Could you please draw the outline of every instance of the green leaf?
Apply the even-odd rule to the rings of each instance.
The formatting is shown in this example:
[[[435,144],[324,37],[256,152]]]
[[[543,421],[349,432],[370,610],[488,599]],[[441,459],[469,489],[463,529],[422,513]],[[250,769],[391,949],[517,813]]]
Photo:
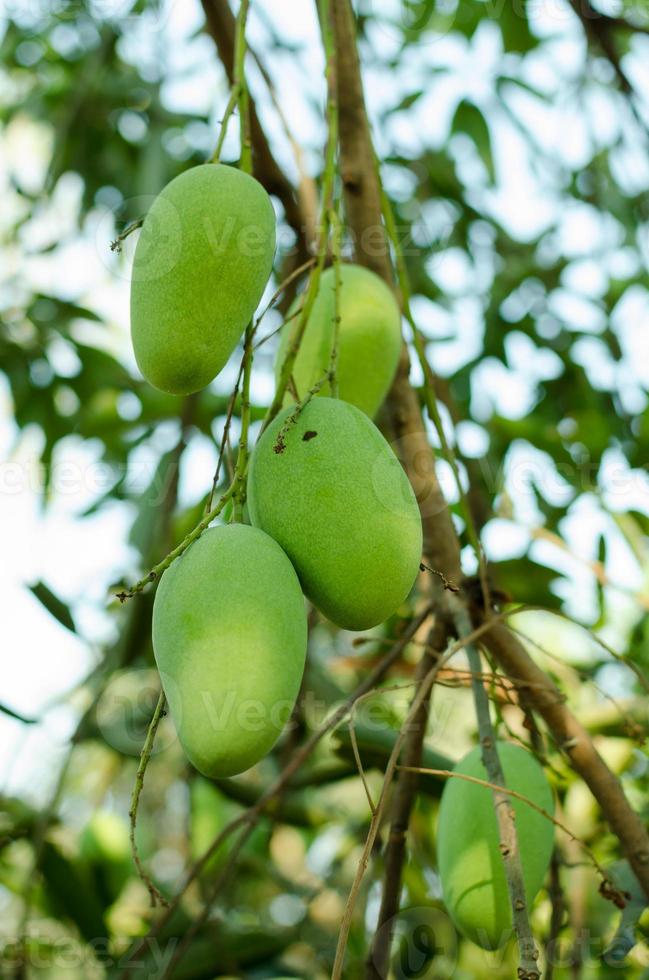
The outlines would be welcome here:
[[[38,582],[28,587],[35,597],[59,623],[72,632],[76,633],[76,627],[68,605],[58,597],[41,581]]]
[[[45,892],[48,903],[55,913],[74,922],[82,936],[88,941],[101,939],[107,936],[107,930],[99,897],[88,869],[83,862],[70,859],[52,842],[46,841],[43,848],[40,864],[45,883]]]
[[[458,105],[450,128],[453,133],[462,132],[468,135],[474,143],[489,175],[490,182],[494,184],[496,177],[489,128],[483,114],[477,106],[466,100],[462,100]]]
[[[526,3],[505,0],[497,6],[491,16],[497,21],[501,31],[505,50],[518,53],[526,53],[538,45],[539,41],[532,33],[529,26]]]
[[[550,589],[551,584],[562,576],[555,570],[536,563],[525,557],[494,563],[493,568],[498,586],[511,595],[513,601],[550,608],[560,608],[562,602]]]

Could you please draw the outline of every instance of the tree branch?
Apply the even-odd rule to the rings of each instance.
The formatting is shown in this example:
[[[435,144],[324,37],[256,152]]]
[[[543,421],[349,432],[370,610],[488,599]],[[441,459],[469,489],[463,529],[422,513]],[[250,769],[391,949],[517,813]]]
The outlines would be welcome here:
[[[345,199],[347,222],[354,241],[356,261],[380,275],[395,290],[395,285],[388,243],[382,219],[381,193],[368,119],[365,107],[357,48],[354,16],[348,0],[332,0],[332,22],[336,44],[336,82],[338,93],[340,160]],[[417,495],[424,531],[424,552],[431,566],[442,570],[453,582],[461,578],[459,542],[455,533],[449,508],[443,496],[435,473],[433,452],[429,444],[417,395],[409,381],[410,362],[407,348],[404,342],[396,376],[387,398],[387,409],[395,437],[393,447],[403,466]]]
[[[409,767],[409,771],[402,771],[397,782],[392,804],[390,830],[384,856],[384,873],[382,899],[376,929],[366,961],[365,972],[366,980],[381,980],[388,975],[390,950],[396,917],[399,911],[402,886],[402,870],[406,852],[406,837],[412,809],[419,785],[419,775],[411,770],[421,766],[424,739],[428,721],[431,689],[419,706],[405,739],[403,749],[403,765]],[[429,648],[424,653],[419,663],[416,676],[417,686],[421,683],[436,662],[446,640],[446,628],[439,620],[431,629],[427,643]]]
[[[520,980],[539,980],[540,975],[537,964],[538,953],[530,927],[526,894],[514,811],[507,793],[507,783],[497,749],[496,738],[492,723],[488,696],[481,678],[481,661],[477,647],[473,644],[467,644],[466,651],[472,675],[471,683],[478,724],[482,762],[492,785],[499,788],[492,790],[501,852],[512,914],[512,920],[519,946],[520,961],[517,973]],[[458,604],[455,616],[458,635],[462,637],[471,631],[471,622],[465,607]]]
[[[349,0],[332,0],[332,20],[336,43],[336,81],[338,89],[341,167],[348,223],[354,239],[357,261],[376,272],[394,289],[394,280],[387,240],[381,218],[381,192],[363,95],[354,18]],[[597,753],[583,728],[560,703],[560,693],[530,659],[523,648],[504,626],[498,626],[498,636],[509,657],[490,639],[489,648],[512,679],[523,678],[533,670],[538,672],[534,682],[541,685],[541,694],[530,698],[560,743],[563,729],[573,733],[578,730],[581,741],[576,752],[573,747],[569,754],[573,766],[591,788],[649,896],[649,839],[639,818],[630,808],[619,782]],[[409,356],[404,344],[397,374],[387,400],[387,409],[396,439],[394,447],[416,492],[422,517],[425,553],[431,565],[453,580],[461,580],[460,547],[448,506],[443,497],[434,469],[434,456],[429,445],[417,397],[409,382]],[[550,704],[546,703],[548,683],[554,691]],[[447,603],[442,595],[439,603]]]
[[[564,695],[535,663],[511,631],[499,624],[495,624],[483,639],[484,645],[514,682],[527,688],[528,703],[543,717],[558,747],[567,757],[571,766],[584,780],[597,800],[607,821],[616,835],[645,893],[649,899],[649,836],[642,820],[631,807],[617,778],[610,770],[595,748],[587,732],[566,706]]]

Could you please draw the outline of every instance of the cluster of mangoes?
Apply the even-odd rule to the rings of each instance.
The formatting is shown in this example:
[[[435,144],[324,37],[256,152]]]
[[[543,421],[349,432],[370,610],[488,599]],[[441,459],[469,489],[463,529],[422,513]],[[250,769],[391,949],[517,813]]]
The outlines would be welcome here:
[[[325,388],[299,411],[288,404],[260,437],[249,466],[247,498],[250,523],[210,528],[164,572],[154,602],[153,639],[155,655],[182,746],[193,764],[207,776],[233,775],[247,769],[269,752],[293,707],[302,680],[308,634],[303,593],[336,625],[351,630],[368,629],[386,620],[406,598],[418,573],[422,544],[421,520],[414,493],[393,452],[371,419],[385,397],[397,367],[401,341],[399,308],[390,289],[373,273],[354,265],[324,272],[293,372],[302,398],[328,371],[338,316],[338,399]],[[254,178],[227,166],[210,164],[191,169],[171,182],[158,196],[144,222],[134,257],[131,298],[132,339],[138,365],[151,384],[173,394],[189,394],[208,384],[225,365],[257,307],[271,271],[275,245],[275,219],[269,196]],[[281,365],[298,318],[288,317],[277,358]]]
[[[355,265],[324,272],[293,370],[294,387],[302,397],[327,375],[336,332],[338,336],[338,399],[331,398],[327,384],[299,412],[289,403],[260,437],[249,465],[247,496],[250,524],[232,524],[208,529],[163,573],[153,607],[153,646],[162,681],[183,749],[195,767],[209,777],[228,776],[247,770],[270,751],[293,708],[302,681],[308,631],[303,594],[336,625],[353,631],[370,628],[386,620],[407,597],[418,572],[422,543],[421,519],[413,491],[392,451],[372,420],[392,382],[401,350],[400,313],[392,292],[376,275]],[[180,395],[196,392],[213,380],[227,362],[258,305],[271,272],[275,246],[275,218],[269,196],[253,178],[230,167],[212,164],[193,168],[171,182],[157,198],[145,220],[134,258],[131,305],[133,347],[141,372],[157,389]],[[491,790],[461,779],[451,779],[444,790],[439,813],[438,864],[447,908],[460,931],[482,946],[497,949],[511,933],[511,916]],[[552,826],[539,812],[513,799],[527,899],[530,903],[541,885],[552,851]],[[498,744],[507,784],[551,813],[552,796],[542,770],[531,755],[513,744]],[[478,748],[458,765],[457,773],[486,778]],[[293,315],[283,328],[277,362],[279,371],[300,317]]]

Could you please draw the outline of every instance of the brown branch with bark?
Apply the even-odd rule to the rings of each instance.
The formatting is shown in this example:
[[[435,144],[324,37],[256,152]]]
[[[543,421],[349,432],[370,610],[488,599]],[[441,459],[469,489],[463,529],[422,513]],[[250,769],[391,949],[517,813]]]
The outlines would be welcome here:
[[[366,980],[382,980],[387,975],[390,951],[396,917],[399,911],[402,884],[401,880],[406,848],[406,839],[411,813],[418,790],[419,776],[414,770],[421,766],[424,739],[429,716],[430,692],[420,705],[404,741],[403,752],[403,766],[408,768],[401,771],[397,781],[393,799],[389,835],[384,854],[384,884],[377,925],[365,965]],[[436,662],[446,640],[446,627],[438,620],[431,630],[427,641],[428,647],[419,662],[416,677],[418,687]]]
[[[353,12],[348,0],[332,0],[332,19],[335,41],[341,167],[348,223],[354,239],[357,260],[379,274],[394,289],[394,276],[386,233],[383,223],[381,190],[369,123],[365,107]],[[396,441],[395,448],[418,498],[424,531],[424,551],[431,564],[450,579],[457,580],[461,577],[460,546],[447,505],[436,477],[433,453],[429,443],[417,396],[409,381],[409,355],[404,342],[397,374],[387,399],[387,408]],[[386,975],[390,950],[390,919],[398,909],[406,841],[392,845],[387,854],[381,913],[366,972],[368,978],[380,978]],[[522,879],[512,811],[496,798],[498,821],[502,838],[510,842],[508,853],[512,859],[504,864],[510,893],[514,897],[512,917],[516,925],[521,951],[521,970],[524,976],[539,976],[529,969],[534,962],[528,954],[534,947],[524,901],[520,909],[519,893]],[[393,802],[392,824],[400,838],[402,821],[409,816],[412,800],[397,794]],[[419,710],[409,732],[409,749],[414,752],[423,739],[427,711]],[[452,620],[443,594],[439,594],[438,603],[443,641],[452,633]],[[491,774],[495,782],[504,783],[494,745],[489,757],[496,756]]]
[[[379,275],[396,291],[388,241],[382,219],[381,195],[369,123],[365,108],[356,38],[356,24],[348,0],[333,0],[331,8],[336,50],[336,78],[338,105],[341,172],[344,190],[347,223],[354,241],[356,261]],[[407,347],[404,342],[397,372],[387,399],[387,410],[394,437],[393,447],[403,466],[417,495],[424,531],[424,553],[429,564],[457,583],[461,578],[460,547],[453,525],[450,510],[436,478],[434,453],[429,443],[416,392],[409,382],[410,361]]]
[[[348,0],[332,0],[332,20],[336,45],[336,80],[338,100],[341,168],[348,224],[354,240],[357,261],[379,274],[394,289],[394,278],[388,245],[381,217],[381,198],[369,123],[364,102],[354,16]],[[544,719],[555,741],[567,752],[572,765],[588,785],[617,837],[649,898],[649,837],[642,823],[628,803],[620,783],[595,750],[587,733],[566,707],[560,694],[514,636],[502,625],[489,633],[485,645],[510,678],[529,682],[529,703]],[[424,531],[424,551],[429,563],[455,582],[461,579],[460,544],[435,473],[434,454],[428,442],[419,402],[409,380],[409,355],[404,344],[397,373],[387,400],[387,410],[395,438],[395,449],[417,494]],[[385,908],[396,907],[402,879],[395,862],[384,882],[391,892]],[[440,613],[448,601],[442,593],[439,598]],[[489,610],[481,609],[480,618],[489,617]]]

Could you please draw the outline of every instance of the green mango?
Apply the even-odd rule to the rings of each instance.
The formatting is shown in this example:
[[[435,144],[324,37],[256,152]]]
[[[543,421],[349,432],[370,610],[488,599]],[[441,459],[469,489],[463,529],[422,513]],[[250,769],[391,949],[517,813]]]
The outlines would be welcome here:
[[[192,168],[171,181],[156,198],[144,221],[135,252],[131,288],[131,332],[135,356],[142,374],[156,388],[175,395],[189,394],[206,386],[222,370],[256,309],[271,273],[275,246],[275,216],[269,196],[254,178],[229,166],[208,164]]]
[[[208,777],[230,776],[250,768],[271,750],[292,710],[301,684],[306,652],[307,633],[306,610],[297,575],[280,546],[261,530],[238,524],[209,529],[163,573],[155,598],[153,613],[153,647],[162,682],[183,750],[196,769]]]
[[[339,397],[355,405],[372,418],[376,414],[390,387],[397,369],[401,347],[401,314],[393,292],[381,278],[371,271],[358,265],[346,264],[340,267],[339,314],[340,319],[338,344],[337,377]],[[293,370],[293,375],[298,393],[302,398],[323,376],[329,368],[334,334],[335,312],[335,270],[331,267],[322,274],[317,295],[308,320]],[[300,296],[293,305],[287,321],[282,330],[275,371],[278,378],[291,339],[299,326],[299,315],[291,317],[303,302]],[[319,392],[324,395],[331,394],[328,381]]]
[[[248,502],[251,521],[279,541],[296,568],[306,595],[335,625],[352,630],[368,629],[387,619],[406,598],[418,573],[422,547],[421,519],[413,490],[392,450],[372,421],[359,409],[339,399],[312,399],[286,431],[284,423],[295,409],[287,409],[278,416],[261,437],[251,459],[248,482]],[[283,431],[283,447],[276,440]]]
[[[508,940],[512,929],[512,917],[491,789],[460,779],[449,778],[443,791],[440,805],[437,836],[438,869],[446,908],[459,931],[484,949],[498,949]],[[527,902],[530,907],[543,882],[550,862],[554,844],[554,826],[548,819],[524,802],[512,797]],[[507,786],[526,797],[552,815],[554,810],[553,795],[542,768],[533,755],[513,743],[498,741],[497,746]],[[488,780],[481,758],[481,750],[478,745],[456,765],[454,771],[466,775]]]

